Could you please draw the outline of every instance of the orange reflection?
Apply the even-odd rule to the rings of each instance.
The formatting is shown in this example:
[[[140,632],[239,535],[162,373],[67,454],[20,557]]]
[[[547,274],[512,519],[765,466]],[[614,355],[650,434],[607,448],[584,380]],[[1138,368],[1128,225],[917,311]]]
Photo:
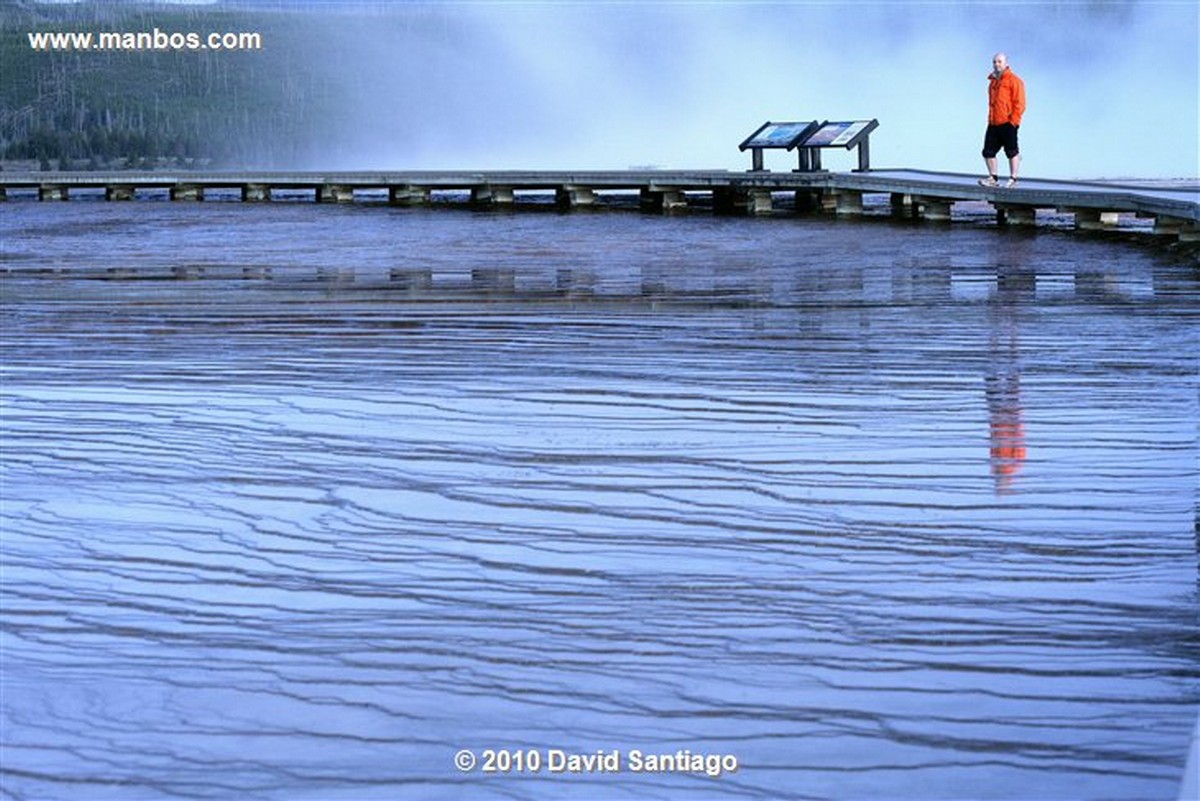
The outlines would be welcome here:
[[[1033,294],[1034,276],[1023,272],[1010,272],[1002,269],[999,278],[997,295],[990,310],[991,329],[986,389],[989,418],[990,464],[997,494],[1005,494],[1013,491],[1016,477],[1026,461],[1027,453],[1020,380],[1020,354],[1016,316],[1019,302]]]
[[[1019,373],[1015,372],[989,381],[988,394],[991,469],[998,493],[1010,493],[1016,475],[1023,465],[1027,454],[1019,388]]]

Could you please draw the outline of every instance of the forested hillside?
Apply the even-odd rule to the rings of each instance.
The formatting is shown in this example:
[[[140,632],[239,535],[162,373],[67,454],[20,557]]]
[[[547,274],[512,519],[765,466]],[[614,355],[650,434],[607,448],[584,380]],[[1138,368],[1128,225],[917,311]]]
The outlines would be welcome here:
[[[312,44],[311,22],[296,14],[218,6],[181,6],[107,3],[53,4],[0,0],[0,162],[35,161],[43,169],[79,169],[226,166],[280,166],[304,160],[330,133],[336,121],[338,88],[332,85]],[[29,45],[29,31],[150,31],[156,28],[171,32],[254,31],[262,33],[263,49],[255,51],[34,51]]]

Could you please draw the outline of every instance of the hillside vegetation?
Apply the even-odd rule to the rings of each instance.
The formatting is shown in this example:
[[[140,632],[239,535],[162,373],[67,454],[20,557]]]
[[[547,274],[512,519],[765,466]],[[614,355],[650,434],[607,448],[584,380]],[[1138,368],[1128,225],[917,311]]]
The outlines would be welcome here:
[[[311,26],[300,15],[284,13],[251,13],[236,8],[105,4],[46,4],[0,0],[0,161],[36,161],[41,169],[82,169],[223,166],[275,166],[300,162],[329,135],[336,116],[337,88],[322,76],[312,52]],[[264,48],[256,51],[35,51],[29,45],[29,31],[151,31],[156,28],[168,32],[256,31],[262,34]]]

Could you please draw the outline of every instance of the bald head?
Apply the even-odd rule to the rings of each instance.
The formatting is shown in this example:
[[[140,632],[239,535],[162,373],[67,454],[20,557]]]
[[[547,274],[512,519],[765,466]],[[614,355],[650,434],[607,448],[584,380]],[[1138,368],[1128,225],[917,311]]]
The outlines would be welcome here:
[[[992,60],[994,72],[998,74],[1004,71],[1008,65],[1008,58],[1006,54],[1002,52],[999,52],[994,55]]]

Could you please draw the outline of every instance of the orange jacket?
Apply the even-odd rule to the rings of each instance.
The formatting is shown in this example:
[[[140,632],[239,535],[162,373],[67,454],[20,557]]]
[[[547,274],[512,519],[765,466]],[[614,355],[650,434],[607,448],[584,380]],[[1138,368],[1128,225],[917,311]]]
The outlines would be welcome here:
[[[998,78],[993,74],[989,74],[989,103],[988,122],[992,125],[1010,123],[1015,126],[1019,125],[1026,107],[1026,100],[1024,82],[1007,66]]]

